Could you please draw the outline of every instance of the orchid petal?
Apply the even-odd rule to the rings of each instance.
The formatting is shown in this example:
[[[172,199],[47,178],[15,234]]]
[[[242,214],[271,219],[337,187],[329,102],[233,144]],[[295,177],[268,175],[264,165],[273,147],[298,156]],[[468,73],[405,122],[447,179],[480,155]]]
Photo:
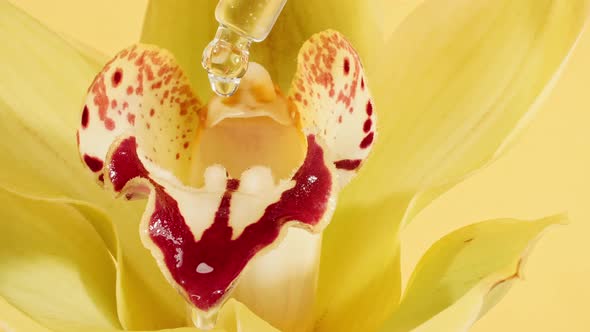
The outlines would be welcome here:
[[[399,195],[391,197],[377,204],[367,205],[347,205],[339,207],[336,211],[331,224],[325,232],[322,248],[321,266],[315,314],[317,331],[369,331],[377,329],[396,307],[401,294],[400,263],[399,225],[412,201],[412,196]]]
[[[299,110],[304,127],[315,134],[324,141],[330,153],[329,157],[335,166],[342,188],[358,172],[362,164],[369,154],[376,136],[376,116],[366,77],[358,54],[344,36],[337,32],[328,30],[311,36],[302,46],[298,58],[297,70],[293,79],[289,96]]]
[[[234,300],[230,300],[220,311],[216,328],[208,331],[213,332],[275,332],[278,331],[255,315],[242,304]],[[7,332],[17,331],[36,332],[52,332],[46,327],[41,325],[33,319],[0,297],[0,331]],[[137,332],[197,332],[204,331],[193,327],[182,327],[180,328],[149,330],[133,330]],[[100,328],[85,328],[84,331],[91,332],[117,332],[121,329]],[[79,328],[63,327],[58,331],[67,332],[79,332]]]
[[[102,240],[91,225],[76,210],[62,204],[34,201],[0,190],[0,199],[3,203],[0,215],[3,238],[0,259],[0,295],[14,306],[44,325],[53,329],[70,328],[120,328],[116,310],[115,287],[115,267],[112,259]]]
[[[217,310],[230,293],[232,286],[248,262],[261,250],[279,242],[282,226],[291,222],[312,232],[320,232],[331,217],[337,192],[349,181],[369,152],[375,133],[374,116],[368,87],[358,55],[349,43],[337,32],[327,31],[311,37],[301,51],[299,68],[288,100],[274,87],[266,70],[252,62],[237,94],[227,99],[213,98],[204,109],[190,87],[188,80],[171,54],[153,47],[137,45],[122,51],[107,63],[91,85],[82,113],[78,138],[81,157],[98,182],[129,199],[149,194],[148,205],[141,224],[143,244],[152,252],[167,279],[201,312]],[[289,155],[277,159],[277,152],[288,151]],[[307,143],[304,149],[297,148],[298,140]],[[343,161],[356,163],[354,167],[342,166]]]
[[[376,200],[394,192],[417,192],[455,183],[502,154],[533,115],[544,95],[560,72],[579,36],[588,15],[588,1],[497,1],[489,2],[457,1],[450,4],[437,1],[425,1],[400,25],[380,53],[384,55],[378,67],[380,73],[370,78],[386,83],[378,85],[374,92],[376,106],[383,111],[381,115],[380,139],[362,177],[353,184],[354,192],[373,192],[356,199],[367,201]],[[387,181],[383,181],[383,174],[387,174]]]
[[[312,134],[308,135],[306,158],[290,181],[274,182],[269,167],[243,165],[244,158],[237,158],[237,163],[224,151],[232,148],[232,138],[240,138],[240,131],[246,130],[246,138],[253,137],[247,129],[252,125],[256,133],[265,134],[265,130],[274,126],[275,119],[257,115],[240,120],[244,112],[235,112],[232,100],[211,101],[208,108],[202,109],[173,57],[164,51],[140,45],[123,51],[108,63],[92,84],[83,110],[79,138],[80,152],[88,168],[100,183],[129,199],[151,194],[140,228],[144,245],[151,250],[165,276],[186,299],[202,311],[216,310],[228,296],[234,282],[250,259],[262,249],[278,241],[282,225],[293,220],[312,231],[317,231],[327,223],[334,205],[330,197],[336,192],[330,166],[324,161],[323,150]],[[237,97],[256,102],[257,96],[248,96],[248,74]],[[252,146],[240,139],[246,148],[273,142],[267,139],[252,140]],[[224,128],[238,120],[249,126],[228,130]],[[286,100],[278,95],[279,106],[284,104],[284,111],[288,111]],[[286,123],[294,121],[287,112]],[[225,120],[223,112],[229,112],[230,118]],[[159,139],[154,141],[154,127]],[[135,116],[135,121],[129,121],[129,115]],[[241,174],[240,180],[230,178]],[[299,205],[308,207],[301,211]]]
[[[420,260],[409,282],[398,310],[388,320],[381,330],[385,331],[464,331],[491,307],[499,301],[513,281],[520,278],[525,261],[533,245],[547,227],[563,222],[565,218],[562,214],[533,221],[523,221],[511,219],[500,219],[482,222],[461,228],[444,237],[433,245]]]
[[[51,332],[49,330],[38,323],[6,301],[4,298],[0,297],[0,331],[17,331],[40,332]]]
[[[122,51],[104,67],[91,86],[82,112],[78,134],[78,141],[81,158],[99,181],[104,182],[103,166],[109,147],[116,138],[132,130],[136,132],[144,151],[144,157],[170,172],[183,182],[188,182],[192,147],[190,143],[196,140],[199,124],[197,111],[201,106],[199,99],[194,95],[186,77],[171,55],[155,47],[141,46],[134,46]]]
[[[121,240],[120,247],[116,239],[107,234],[109,230],[95,224],[113,256],[117,257],[117,302],[122,325],[134,329],[176,326],[184,321],[183,304],[158,271],[156,264],[143,247],[137,235],[137,224],[131,221],[140,219],[142,208],[141,204],[125,204],[121,202],[113,202],[112,197],[94,185],[76,155],[75,128],[79,121],[78,111],[86,88],[104,60],[93,55],[79,53],[84,47],[75,48],[42,26],[36,21],[7,2],[0,2],[0,39],[5,47],[0,55],[0,72],[3,78],[0,82],[0,160],[4,166],[0,176],[0,187],[33,199],[54,201],[60,200],[79,209],[87,209],[86,213],[107,215],[102,217],[113,220]],[[150,309],[159,311],[158,315],[143,316]],[[92,202],[97,205],[90,207],[84,201]],[[143,284],[141,290],[131,287]]]
[[[245,306],[239,302],[234,300],[230,300],[225,304],[220,312],[217,323],[218,328],[221,328],[228,332],[277,332],[279,331],[254,314]]]
[[[420,210],[447,190],[469,173],[498,157],[506,148],[535,110],[537,96],[550,87],[574,45],[583,25],[586,11],[580,2],[555,2],[542,8],[537,1],[517,2],[495,2],[486,4],[466,1],[456,2],[449,7],[441,2],[426,1],[413,11],[391,36],[386,47],[378,53],[384,58],[380,64],[368,63],[368,76],[372,82],[384,82],[372,90],[376,106],[380,112],[379,135],[372,154],[360,175],[340,196],[340,209],[349,207],[371,207],[383,203],[383,197],[410,197],[415,194],[403,218],[390,218],[388,229],[397,229],[410,222]],[[362,233],[365,225],[360,217],[356,224],[341,215],[338,211],[324,237],[324,259],[320,275],[324,275],[330,261],[342,252],[337,248],[349,248],[350,234]],[[389,264],[399,264],[399,258],[393,258],[390,252],[376,252],[375,260],[383,263],[364,268],[377,278],[393,269]],[[320,303],[327,303],[338,291],[328,291],[336,278],[327,276],[324,283],[320,280]],[[375,286],[389,289],[400,280],[399,274],[391,277],[389,281]],[[355,286],[343,286],[340,293],[354,294]],[[531,12],[530,19],[522,20],[517,12]],[[481,38],[483,27],[489,27],[490,37]],[[328,319],[322,319],[319,325],[330,331],[330,323],[323,323]],[[479,123],[481,130],[471,130],[469,123]],[[497,17],[504,24],[491,23],[492,17]],[[350,317],[345,314],[335,316],[333,323],[338,324],[338,317]],[[380,226],[371,237],[380,238]],[[379,216],[370,213],[370,220],[381,220]],[[516,53],[524,65],[515,64]],[[474,77],[481,77],[480,81],[472,83]],[[391,232],[392,244],[397,235]],[[488,104],[476,105],[480,100]],[[328,303],[319,306],[328,309]],[[507,80],[513,75],[514,81]]]
[[[285,90],[289,87],[296,68],[296,61],[300,46],[313,34],[329,29],[337,30],[347,37],[357,49],[364,60],[369,64],[374,63],[378,56],[373,50],[384,43],[387,36],[422,0],[387,1],[388,11],[393,13],[386,24],[381,24],[375,17],[375,12],[382,12],[383,0],[361,1],[348,1],[326,0],[324,1],[287,1],[284,8],[268,38],[264,42],[251,46],[251,60],[261,63],[270,73],[274,80]],[[219,1],[213,0],[200,1],[178,0],[173,3],[165,0],[150,0],[148,7],[141,41],[147,43],[156,44],[171,51],[177,58],[181,66],[186,69],[195,88],[199,91],[210,91],[206,73],[198,62],[205,47],[214,36],[218,25],[214,17],[215,7]],[[378,82],[377,76],[371,76],[374,82]]]

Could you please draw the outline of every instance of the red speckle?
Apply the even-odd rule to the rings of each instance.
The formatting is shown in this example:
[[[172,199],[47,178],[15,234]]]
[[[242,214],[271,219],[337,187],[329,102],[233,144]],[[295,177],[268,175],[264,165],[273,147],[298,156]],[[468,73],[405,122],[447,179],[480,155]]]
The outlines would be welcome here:
[[[118,103],[117,102],[114,98],[112,101],[111,99],[111,108],[115,109],[116,108]]]
[[[180,159],[180,155],[178,152],[176,155],[176,160]]]
[[[185,142],[183,145],[183,148],[186,149],[189,147],[189,142]]]
[[[120,83],[121,83],[123,75],[122,70],[123,69],[117,68],[115,72],[113,73],[112,78],[112,84],[115,89]]]
[[[96,157],[89,156],[88,154],[85,154],[83,158],[87,166],[94,172],[98,172],[102,170],[103,166],[103,161],[100,159]]]
[[[361,90],[364,90],[365,86],[364,78],[361,78]]]
[[[346,160],[341,160],[334,162],[335,167],[338,169],[347,170],[356,170],[360,165],[362,161],[363,160],[358,159],[354,160],[348,159],[344,159]]]
[[[367,119],[364,123],[363,127],[363,131],[367,133],[369,132],[372,126],[372,121],[371,119]]]
[[[296,93],[295,95],[295,99],[299,102],[303,101],[302,100],[302,97],[300,93]]]
[[[344,60],[343,67],[345,76],[346,75],[348,75],[350,71],[350,63],[348,58],[345,58]]]
[[[104,183],[104,174],[100,174],[98,178],[98,180],[102,183]]]
[[[89,120],[89,111],[87,106],[85,105],[82,113],[81,124],[82,128],[85,129],[87,128]]]
[[[161,88],[162,84],[162,81],[159,81],[157,82],[153,84],[152,83],[151,89],[157,89]]]
[[[115,128],[115,123],[112,119],[108,118],[106,118],[104,124],[105,122],[105,128],[110,131],[114,130]]]
[[[132,86],[128,86],[126,91],[128,95],[134,94],[133,93],[134,90]]]
[[[360,148],[365,149],[369,147],[372,143],[374,138],[374,134],[375,133],[371,132],[366,136],[364,138],[360,144]]]
[[[128,123],[132,125],[135,125],[135,120],[136,116],[134,114],[128,113],[127,116]]]
[[[110,103],[109,99],[106,93],[106,88],[104,80],[104,74],[100,73],[96,78],[92,86],[91,90],[94,95],[93,102],[98,108],[98,112],[100,120],[104,121],[105,127],[108,130],[114,130],[115,124],[113,120],[107,116],[107,113]]]
[[[123,110],[126,110],[127,109],[129,105],[128,102],[124,102],[123,105]]]
[[[367,103],[366,107],[366,111],[367,115],[371,116],[373,112],[373,106],[370,100]]]
[[[342,123],[342,121],[343,119],[341,114],[338,118],[338,123]]]
[[[150,114],[149,112],[150,117],[153,117],[155,113],[155,111],[152,107],[152,109],[150,109]]]

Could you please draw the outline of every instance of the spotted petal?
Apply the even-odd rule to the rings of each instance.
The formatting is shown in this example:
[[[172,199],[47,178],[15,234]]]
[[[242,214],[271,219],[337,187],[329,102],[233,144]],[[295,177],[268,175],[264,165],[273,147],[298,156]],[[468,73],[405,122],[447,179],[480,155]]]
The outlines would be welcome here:
[[[300,111],[304,127],[317,129],[316,135],[325,142],[331,153],[330,157],[338,171],[338,175],[342,185],[346,184],[358,170],[370,151],[375,137],[375,118],[374,109],[361,62],[358,55],[347,40],[335,31],[325,31],[311,37],[303,46],[299,54],[297,70],[292,84],[290,96]]]
[[[359,58],[350,44],[338,32],[328,31],[312,37],[305,45],[300,54],[298,71],[288,98],[281,93],[261,66],[252,63],[237,94],[228,99],[214,98],[204,108],[191,88],[186,77],[170,53],[151,46],[136,45],[121,52],[105,66],[91,85],[82,113],[78,135],[81,158],[100,184],[129,199],[150,196],[141,222],[141,234],[144,245],[152,252],[165,276],[200,313],[216,310],[226,299],[246,265],[260,253],[276,246],[281,240],[285,226],[297,226],[314,233],[320,232],[330,220],[338,191],[353,175],[369,152],[371,144],[364,136],[373,136],[373,125],[367,134],[362,125],[373,115],[367,113],[370,97]]]

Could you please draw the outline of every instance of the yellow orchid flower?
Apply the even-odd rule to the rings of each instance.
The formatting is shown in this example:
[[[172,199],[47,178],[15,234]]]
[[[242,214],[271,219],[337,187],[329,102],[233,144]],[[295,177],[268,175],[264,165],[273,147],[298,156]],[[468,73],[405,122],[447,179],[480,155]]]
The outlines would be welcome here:
[[[499,301],[520,274],[531,245],[547,227],[565,219],[560,215],[529,221],[502,219],[480,222],[453,232],[436,242],[421,259],[401,296],[399,232],[422,208],[466,176],[500,156],[513,141],[566,61],[588,16],[588,1],[414,1],[288,2],[269,39],[252,51],[253,65],[237,97],[224,102],[213,97],[205,110],[194,94],[209,92],[205,73],[197,68],[200,53],[217,27],[211,15],[216,2],[185,0],[170,1],[156,0],[149,3],[142,41],[170,51],[139,45],[123,51],[105,66],[107,58],[80,44],[60,38],[5,1],[0,1],[0,40],[3,46],[0,64],[0,162],[0,213],[3,238],[0,259],[0,329],[19,331],[101,331],[134,330],[197,331],[183,295],[202,313],[220,305],[215,331],[464,331]],[[175,230],[158,224],[169,213],[182,215],[196,239],[182,238],[183,243],[207,238],[204,225],[222,214],[234,232],[243,234],[268,206],[297,186],[298,174],[304,174],[308,187],[298,192],[303,206],[281,207],[281,219],[306,223],[317,232],[330,221],[325,231],[311,236],[307,231],[283,227],[286,234],[281,243],[277,237],[244,251],[223,248],[238,268],[196,259],[190,267],[203,278],[232,269],[228,280],[215,290],[205,283],[185,286],[199,279],[177,278],[174,268],[200,252],[177,252]],[[336,52],[329,57],[338,64],[315,69],[332,74],[336,92],[307,82],[306,53],[323,40]],[[267,143],[245,152],[231,140],[232,133],[253,130],[265,139],[247,141],[246,147]],[[131,196],[153,191],[146,208],[146,202],[116,200],[92,181]],[[138,85],[149,80],[145,62],[170,90],[168,97],[157,83]],[[275,181],[266,169],[249,166],[260,160],[291,181]],[[356,93],[341,110],[337,90],[353,89]],[[77,157],[75,135],[78,128],[81,157],[95,174],[91,179]],[[362,164],[362,169],[335,201],[335,194]],[[175,245],[167,257],[157,239],[165,239]],[[205,296],[220,289],[219,298],[192,301],[191,295]],[[247,169],[238,183],[226,177],[224,169],[233,176]],[[230,200],[240,217],[232,220],[227,205]],[[192,161],[198,148],[209,160]],[[213,249],[206,258],[228,260]],[[290,99],[282,96],[293,79]],[[293,152],[274,149],[293,145]],[[300,170],[311,163],[312,174]],[[267,147],[281,155],[264,154]],[[143,213],[142,236],[137,233]],[[234,290],[229,286],[242,273]],[[90,85],[85,105],[81,102]],[[223,242],[210,241],[213,248]],[[249,105],[254,113],[244,114]]]

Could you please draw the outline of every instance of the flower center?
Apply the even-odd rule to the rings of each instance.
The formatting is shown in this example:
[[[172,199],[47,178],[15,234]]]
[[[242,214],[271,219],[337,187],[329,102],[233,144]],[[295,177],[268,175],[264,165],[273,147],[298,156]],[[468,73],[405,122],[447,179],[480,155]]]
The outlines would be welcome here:
[[[188,184],[196,187],[203,186],[205,170],[209,167],[218,164],[223,166],[231,178],[240,178],[242,173],[256,166],[261,166],[269,168],[275,180],[290,178],[298,167],[302,164],[306,149],[306,140],[300,128],[292,103],[273,84],[269,75],[262,66],[252,63],[242,81],[241,87],[235,95],[225,98],[216,96],[208,103],[204,118],[204,126],[195,149],[191,176]]]

